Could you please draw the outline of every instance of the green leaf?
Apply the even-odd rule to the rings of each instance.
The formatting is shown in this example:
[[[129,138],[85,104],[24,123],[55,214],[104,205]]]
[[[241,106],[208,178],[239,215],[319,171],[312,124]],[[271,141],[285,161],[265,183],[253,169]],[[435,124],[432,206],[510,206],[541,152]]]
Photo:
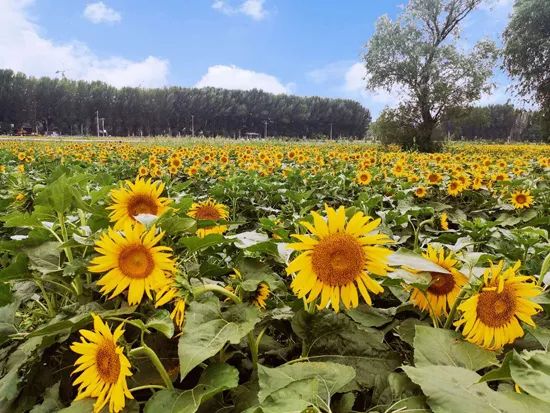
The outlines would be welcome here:
[[[158,222],[158,225],[165,231],[169,234],[195,233],[196,229],[196,222],[194,219],[186,217],[170,216],[165,217],[161,217]]]
[[[23,249],[29,258],[29,268],[38,271],[43,274],[48,274],[54,272],[61,271],[60,262],[60,244],[56,241],[48,241],[36,247]]]
[[[237,344],[251,331],[259,320],[257,308],[247,305],[232,305],[227,311],[221,312],[219,300],[213,298],[203,303],[199,302],[192,302],[186,314],[186,321],[178,346],[178,353],[180,361],[180,372],[182,380],[194,368],[202,362],[215,355],[228,343]]]
[[[163,309],[158,311],[146,322],[145,326],[156,330],[165,335],[169,339],[173,337],[174,333],[174,324],[170,317],[170,313],[166,310]]]
[[[374,308],[366,304],[362,304],[355,308],[347,311],[347,315],[355,321],[365,327],[379,327],[389,323],[393,320],[393,316],[397,313],[395,308],[386,309],[382,309]]]
[[[454,331],[426,326],[417,325],[414,341],[414,359],[416,367],[420,367],[432,365],[444,365],[462,367],[472,370],[479,370],[486,367],[497,364],[496,353],[482,348],[463,340],[460,334]]]
[[[226,364],[214,364],[209,366],[203,372],[197,385],[193,389],[184,391],[176,390],[163,390],[156,393],[145,405],[144,413],[195,413],[203,402],[226,390],[234,388],[238,386],[239,374],[237,369]]]
[[[498,368],[492,370],[483,375],[479,382],[509,380],[511,379],[510,366],[510,362],[515,351],[509,351],[506,355],[501,364]]]
[[[302,339],[308,356],[316,361],[325,361],[348,365],[354,368],[356,372],[355,378],[346,391],[368,388],[374,388],[374,398],[378,397],[388,385],[387,379],[389,374],[401,364],[401,357],[397,352],[393,352],[384,342],[384,332],[364,326],[352,320],[344,314],[326,310],[313,314],[300,310],[292,321],[292,327],[297,336]]]
[[[522,394],[518,394],[511,392],[495,392],[485,383],[479,383],[480,377],[477,373],[460,367],[446,366],[431,366],[422,367],[403,367],[407,375],[420,386],[423,392],[427,397],[427,402],[434,413],[449,413],[495,412],[504,413],[528,413],[550,411],[550,405],[533,397]]]
[[[58,413],[93,413],[93,406],[96,400],[95,399],[87,398],[88,399],[77,400],[72,402],[70,406],[65,408],[58,411]]]
[[[64,213],[71,207],[73,198],[73,190],[65,175],[61,175],[58,179],[48,185],[36,195],[36,204],[49,207],[57,212]]]
[[[426,272],[431,272],[449,274],[451,273],[448,270],[414,252],[403,249],[399,249],[398,251],[390,255],[388,261],[391,266],[403,266],[417,271]]]
[[[222,245],[229,242],[222,235],[218,234],[209,234],[203,238],[195,237],[187,237],[179,239],[179,244],[185,246],[191,253],[199,251],[213,246]]]
[[[34,406],[30,412],[31,413],[49,413],[58,412],[63,405],[62,404],[59,398],[59,392],[60,382],[57,382],[52,386],[46,389],[45,394],[44,392],[43,402],[39,405]]]
[[[7,305],[13,302],[13,294],[12,294],[10,285],[2,283],[1,285],[0,283],[0,307],[6,306]]]
[[[0,282],[4,282],[12,280],[16,280],[26,278],[28,277],[28,269],[29,259],[26,254],[21,253],[16,255],[13,261],[5,268],[0,270]]]
[[[538,326],[536,328],[530,327],[532,326],[525,325],[525,330],[535,338],[541,345],[545,351],[548,351],[550,347],[550,329],[545,328]]]
[[[265,412],[276,411],[274,407],[289,406],[295,406],[299,409],[304,409],[310,405],[325,407],[324,403],[341,390],[355,378],[355,370],[351,367],[335,363],[321,362],[306,362],[300,363],[287,364],[280,367],[272,368],[260,365],[258,367],[258,374],[260,390],[258,394],[260,405]]]
[[[521,389],[525,390],[528,394],[546,402],[550,403],[550,354],[543,351],[531,351],[520,354],[514,353],[510,363],[510,370],[511,376],[515,383],[519,385]]]

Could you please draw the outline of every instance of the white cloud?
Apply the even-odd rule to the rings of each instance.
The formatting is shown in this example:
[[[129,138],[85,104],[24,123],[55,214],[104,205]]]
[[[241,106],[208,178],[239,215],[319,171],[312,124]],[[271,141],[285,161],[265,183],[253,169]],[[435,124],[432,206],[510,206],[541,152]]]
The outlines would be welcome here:
[[[216,65],[208,68],[207,73],[197,82],[196,87],[215,87],[227,89],[238,89],[243,90],[260,89],[266,92],[277,94],[290,93],[293,87],[293,84],[284,85],[274,76],[249,70],[243,69],[233,65]]]
[[[168,61],[152,56],[140,61],[135,61],[119,57],[112,57],[105,59],[101,59],[96,55],[84,44],[78,42],[62,43],[55,42],[46,38],[40,33],[40,29],[29,17],[29,8],[35,0],[0,0],[0,68],[8,68],[35,76],[56,76],[56,71],[63,70],[68,78],[88,80],[101,80],[118,87],[127,86],[158,87],[167,84],[168,68]]]
[[[249,0],[239,1],[237,4],[235,1],[227,0],[215,0],[212,5],[214,9],[228,15],[243,14],[248,16],[257,21],[264,19],[267,15],[267,12],[264,7],[265,0]]]
[[[87,4],[83,13],[84,17],[90,21],[95,24],[104,23],[113,23],[121,21],[121,16],[118,12],[104,4],[101,0],[99,2]]]
[[[402,88],[398,87],[394,87],[389,91],[382,88],[378,88],[372,91],[366,89],[367,79],[368,75],[365,67],[363,63],[355,63],[346,71],[344,79],[344,91],[359,93],[365,103],[376,103],[378,106],[382,104],[394,107],[406,96],[406,91]]]

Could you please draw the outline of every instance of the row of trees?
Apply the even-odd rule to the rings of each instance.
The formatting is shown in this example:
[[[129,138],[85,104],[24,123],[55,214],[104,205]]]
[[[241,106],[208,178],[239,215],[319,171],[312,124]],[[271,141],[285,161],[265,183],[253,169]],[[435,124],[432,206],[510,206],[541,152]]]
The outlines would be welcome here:
[[[504,49],[499,51],[493,41],[481,40],[469,51],[459,47],[461,23],[476,7],[486,0],[410,0],[402,14],[393,21],[385,15],[378,20],[375,33],[368,43],[363,57],[367,72],[367,89],[400,90],[401,99],[397,108],[384,110],[371,130],[375,136],[427,151],[436,149],[435,142],[442,138],[443,132],[452,130],[459,135],[506,139],[529,127],[530,121],[534,134],[537,127],[541,136],[550,137],[550,40],[550,0],[515,0],[512,16],[504,33]],[[520,115],[510,108],[500,108],[494,113],[490,112],[495,108],[460,110],[491,90],[490,78],[500,53],[504,56],[504,66],[519,83],[518,93],[540,104],[541,112],[535,115],[524,112]],[[504,125],[489,124],[496,118],[501,115]],[[487,127],[500,131],[500,137],[486,131]],[[452,122],[461,123],[460,131]]]
[[[481,139],[493,141],[542,141],[546,137],[543,112],[537,111],[520,110],[509,104],[499,104],[480,107],[455,108],[446,112],[441,121],[442,133],[455,139],[477,140]]]
[[[270,94],[259,90],[246,91],[211,88],[200,89],[175,87],[156,89],[132,88],[128,87],[119,89],[99,81],[91,82],[43,77],[35,78],[8,70],[0,70],[0,129],[0,133],[24,127],[40,132],[57,131],[63,134],[95,134],[99,117],[100,129],[104,125],[109,134],[118,136],[143,135],[175,135],[182,134],[240,136],[246,133],[258,133],[263,136],[267,127],[268,136],[310,137],[331,136],[363,137],[371,119],[370,112],[357,102],[350,100]]]

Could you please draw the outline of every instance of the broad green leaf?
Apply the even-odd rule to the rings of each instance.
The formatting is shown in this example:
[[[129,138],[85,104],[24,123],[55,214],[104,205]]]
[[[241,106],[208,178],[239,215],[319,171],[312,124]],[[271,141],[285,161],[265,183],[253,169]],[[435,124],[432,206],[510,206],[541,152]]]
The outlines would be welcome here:
[[[401,266],[423,272],[433,272],[440,273],[449,274],[448,270],[414,252],[403,249],[399,249],[398,251],[389,256],[388,262],[392,266]]]
[[[517,384],[530,395],[546,402],[550,403],[550,353],[542,351],[531,351],[529,352],[524,352],[520,354],[514,353],[509,363],[510,373],[513,380]]]
[[[529,396],[512,392],[497,392],[493,390],[485,383],[479,383],[480,377],[477,373],[460,367],[431,365],[423,367],[403,367],[407,375],[420,386],[423,392],[427,397],[427,402],[434,413],[462,413],[483,412],[516,413],[529,413],[550,411],[550,404]]]
[[[222,245],[228,242],[222,235],[218,234],[208,234],[204,238],[200,238],[195,236],[182,238],[179,240],[179,244],[185,246],[191,253],[199,251],[213,246]]]
[[[455,331],[425,326],[417,325],[414,341],[414,359],[416,367],[420,367],[432,365],[444,365],[462,367],[475,371],[493,365],[497,364],[496,353],[485,349],[463,340],[460,334]]]
[[[174,216],[170,216],[165,218],[161,217],[158,222],[158,224],[163,230],[172,235],[184,233],[194,233],[196,230],[196,221],[191,218]]]
[[[194,388],[186,391],[174,390],[163,390],[156,393],[145,405],[144,413],[196,413],[201,404],[221,392],[238,386],[239,374],[237,369],[226,364],[214,364],[207,367],[200,377],[199,382]]]
[[[13,295],[11,291],[11,286],[8,284],[0,283],[0,307],[6,306],[7,305],[13,302]]]
[[[77,400],[72,402],[70,406],[65,408],[58,411],[58,413],[93,413],[93,406],[96,400],[95,399],[87,398],[88,399]]]
[[[541,345],[545,351],[548,351],[550,347],[550,329],[538,326],[536,328],[526,325],[525,330],[535,338]]]
[[[30,413],[51,413],[58,412],[62,406],[61,402],[59,398],[59,390],[60,382],[57,382],[52,386],[46,389],[44,394],[42,403],[33,407]]]
[[[322,403],[327,403],[333,395],[337,393],[355,378],[355,370],[351,367],[335,363],[321,362],[303,362],[288,364],[274,368],[258,365],[258,374],[260,390],[258,394],[260,405],[265,412],[274,411],[275,406],[289,405],[304,408],[310,405],[326,407]]]
[[[16,255],[14,259],[7,267],[0,270],[0,282],[3,282],[11,280],[23,279],[28,277],[28,268],[29,260],[26,254],[21,253]]]
[[[479,382],[510,380],[511,378],[510,366],[510,362],[513,356],[514,351],[508,352],[498,368],[492,370],[483,375]]]
[[[29,268],[44,274],[48,274],[54,272],[61,271],[60,262],[60,244],[56,241],[49,241],[39,246],[31,248],[27,248],[23,251],[29,256]]]
[[[174,334],[174,324],[170,317],[170,313],[166,310],[162,309],[157,311],[146,323],[145,326],[156,330],[163,334],[168,338],[172,338]]]
[[[396,308],[385,309],[381,309],[375,308],[365,304],[361,304],[356,308],[348,310],[346,314],[350,317],[356,322],[365,327],[379,327],[384,325],[392,321],[396,313]]]
[[[178,346],[178,353],[180,361],[180,372],[182,380],[194,368],[202,362],[215,355],[228,343],[237,344],[251,331],[259,320],[257,308],[247,305],[231,305],[228,310],[222,312],[219,301],[214,298],[204,302],[192,302],[186,314],[186,321]]]
[[[356,372],[356,377],[345,390],[356,390],[364,388],[374,388],[374,398],[378,397],[388,385],[387,379],[389,374],[401,364],[401,357],[397,352],[393,352],[384,342],[384,332],[363,326],[341,313],[337,314],[327,310],[312,315],[302,310],[297,312],[292,322],[292,327],[295,333],[302,339],[308,355],[312,361],[323,361],[343,364],[353,367]]]

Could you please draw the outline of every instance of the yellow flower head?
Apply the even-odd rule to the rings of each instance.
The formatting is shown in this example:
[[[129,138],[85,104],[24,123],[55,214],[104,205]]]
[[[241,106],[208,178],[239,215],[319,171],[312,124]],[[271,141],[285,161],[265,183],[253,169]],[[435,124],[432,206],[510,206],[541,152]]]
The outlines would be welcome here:
[[[130,371],[130,362],[124,354],[122,347],[117,346],[117,342],[124,332],[121,323],[112,334],[109,327],[103,322],[99,316],[92,314],[94,325],[93,331],[83,329],[79,331],[81,335],[81,341],[73,343],[70,348],[74,352],[80,355],[75,364],[73,374],[80,373],[73,383],[78,389],[76,400],[88,398],[96,398],[94,405],[94,413],[99,413],[108,402],[110,413],[117,413],[124,409],[126,398],[133,399],[127,385],[126,378],[132,375]]]
[[[458,310],[462,313],[460,319],[454,324],[458,327],[463,326],[462,334],[469,341],[490,350],[497,350],[523,336],[524,332],[520,324],[520,320],[534,327],[536,326],[531,317],[542,310],[541,306],[530,299],[541,294],[541,288],[535,285],[532,277],[519,275],[517,271],[522,263],[518,261],[514,266],[504,270],[504,260],[496,265],[491,264],[490,268],[486,269],[483,276],[481,290],[459,305]]]
[[[111,293],[109,298],[113,298],[128,288],[128,303],[132,305],[140,303],[145,292],[150,299],[152,290],[160,290],[169,282],[169,278],[175,271],[175,263],[171,255],[171,248],[163,246],[156,246],[163,236],[164,232],[155,234],[156,230],[154,226],[147,231],[142,225],[127,224],[122,232],[116,231],[111,228],[97,241],[95,250],[102,255],[92,259],[88,268],[93,273],[106,273],[97,282],[103,294]]]
[[[530,195],[530,191],[518,191],[514,193],[513,193],[511,197],[511,202],[515,209],[519,209],[528,208],[533,205],[534,201],[534,197]]]
[[[209,199],[203,202],[193,203],[187,214],[197,220],[207,220],[216,221],[222,219],[226,219],[230,216],[227,208],[224,204],[217,203],[213,200]],[[197,229],[197,235],[202,238],[209,234],[222,234],[228,229],[228,225],[216,225]]]
[[[335,311],[339,311],[341,300],[345,308],[358,307],[358,289],[367,304],[373,305],[368,291],[377,294],[383,292],[383,288],[371,278],[369,274],[386,275],[388,268],[388,258],[392,251],[381,246],[392,242],[387,235],[373,232],[380,225],[380,219],[375,220],[359,211],[347,222],[343,205],[337,211],[326,205],[326,220],[316,212],[312,212],[313,225],[307,222],[300,223],[311,233],[307,235],[295,234],[291,236],[301,241],[287,245],[292,249],[302,252],[287,267],[287,274],[295,274],[291,287],[299,299],[308,295],[307,302],[313,302],[321,295],[320,307],[324,308],[330,302]]]
[[[149,214],[159,216],[166,211],[171,200],[160,196],[164,189],[164,185],[161,181],[152,182],[151,179],[145,180],[138,177],[134,183],[126,180],[126,186],[112,191],[111,194],[114,204],[106,208],[112,210],[110,217],[111,222],[115,222],[114,226],[117,230],[123,228],[129,223],[136,223],[135,216],[142,214]]]
[[[366,171],[359,171],[356,176],[356,182],[361,185],[368,185],[372,180],[372,176],[370,172],[365,170]]]
[[[414,305],[424,311],[429,311],[434,317],[439,317],[443,314],[447,314],[454,303],[462,287],[467,282],[467,278],[456,269],[457,261],[450,251],[446,256],[444,248],[435,248],[428,244],[427,250],[422,256],[450,272],[449,274],[434,272],[430,273],[431,277],[431,281],[426,291],[422,291],[416,288],[412,288],[411,301]]]

